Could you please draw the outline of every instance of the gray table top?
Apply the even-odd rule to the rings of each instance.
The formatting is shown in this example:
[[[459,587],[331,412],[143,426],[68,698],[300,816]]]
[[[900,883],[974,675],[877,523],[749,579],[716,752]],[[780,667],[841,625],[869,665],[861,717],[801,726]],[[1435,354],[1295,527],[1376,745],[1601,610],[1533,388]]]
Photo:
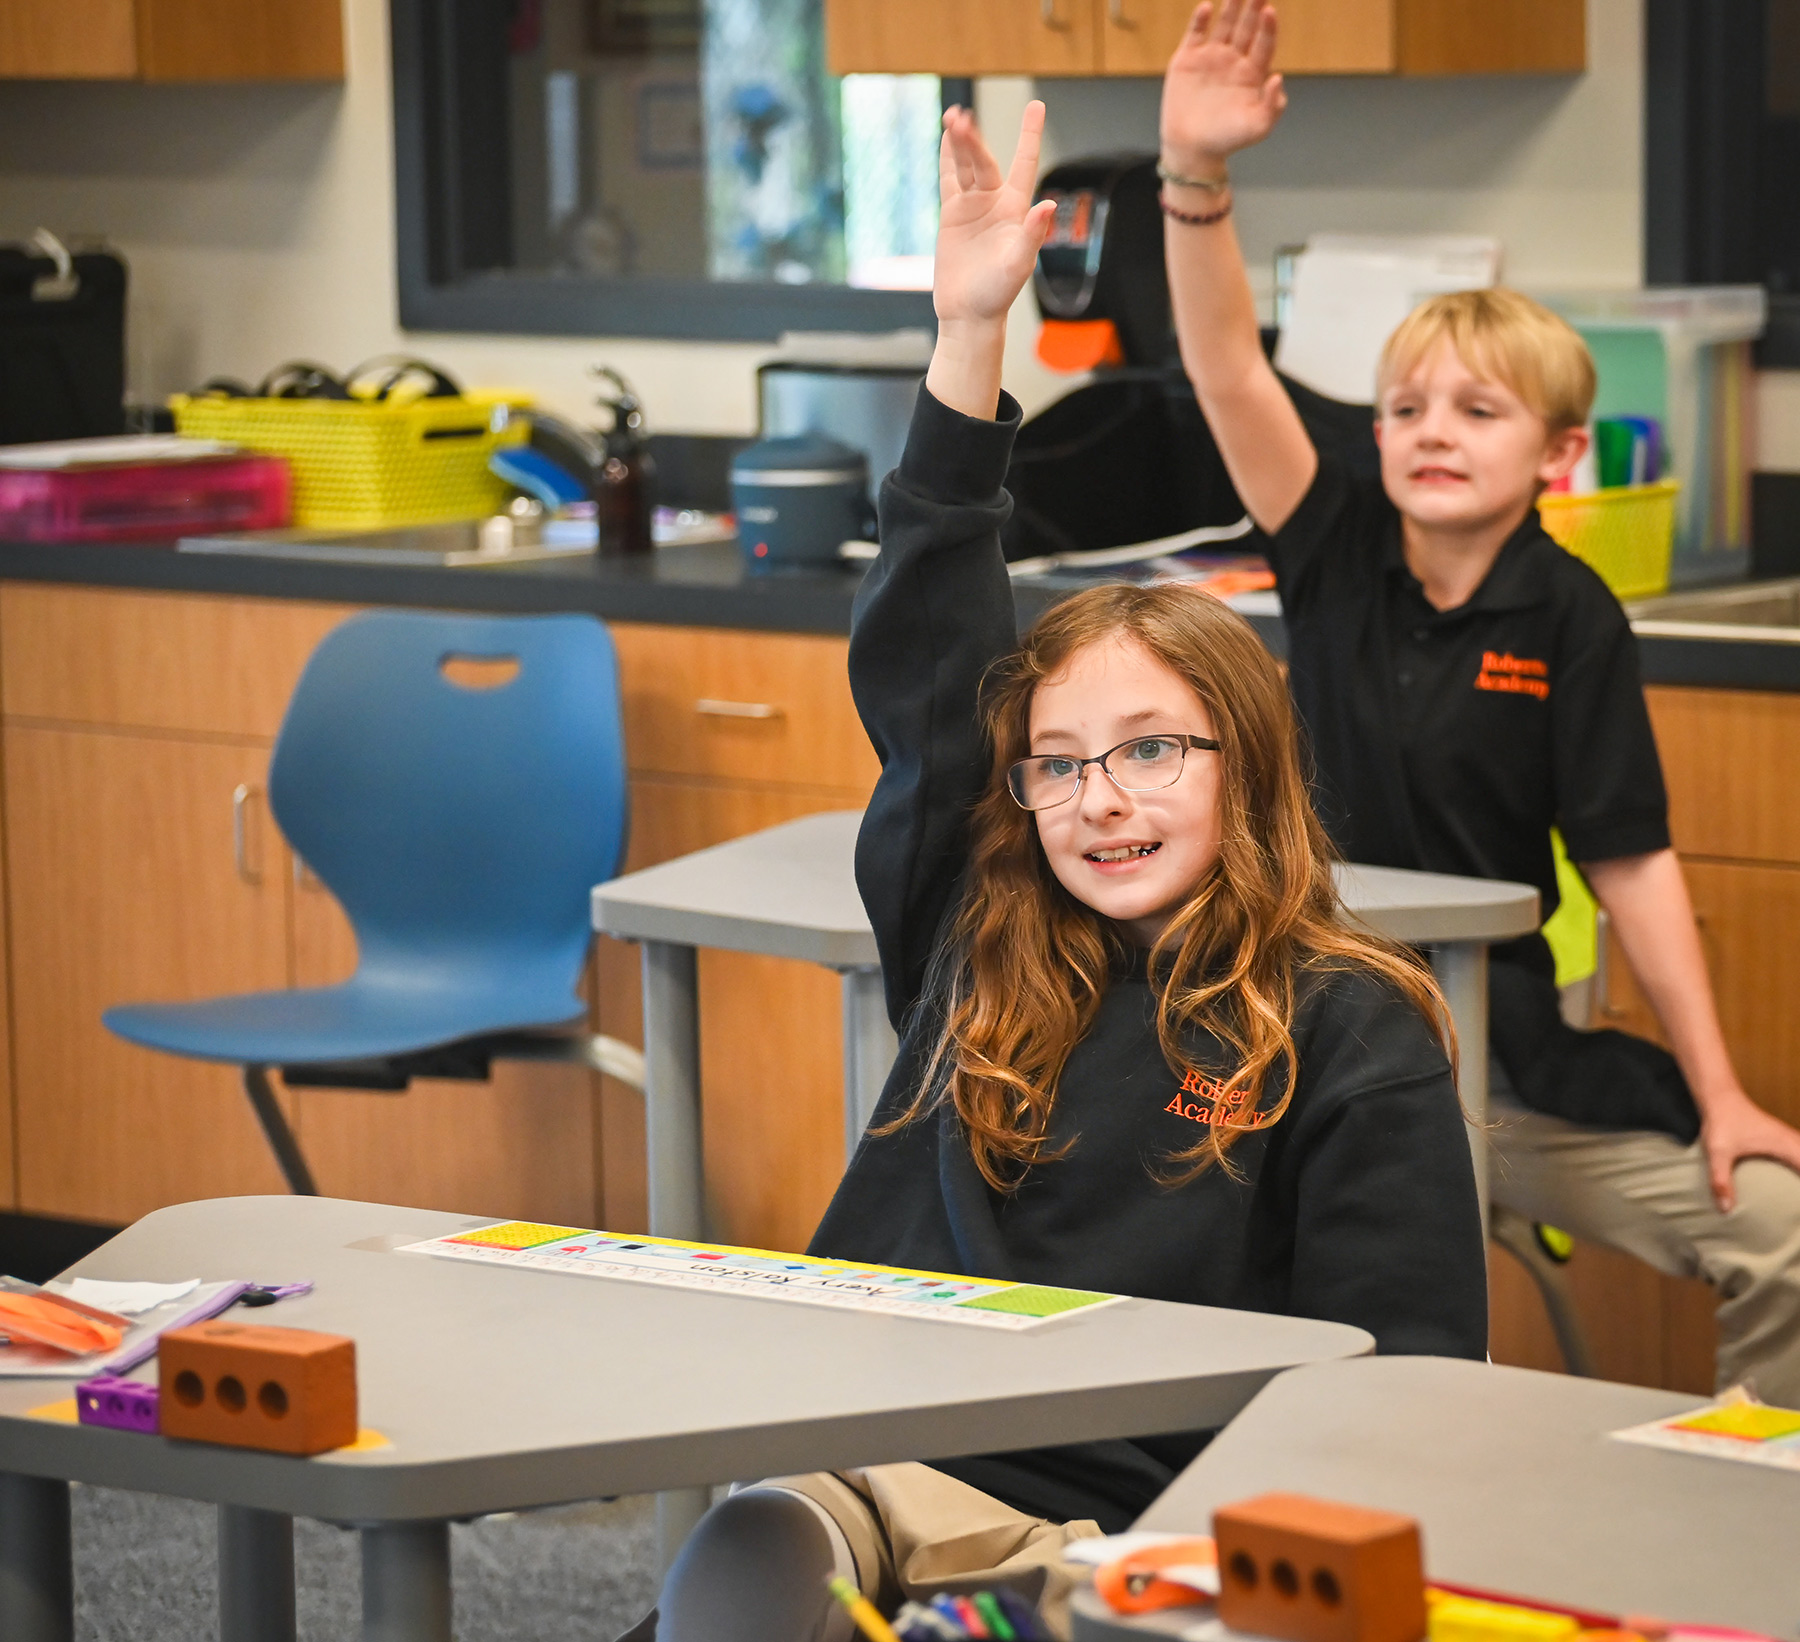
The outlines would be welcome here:
[[[840,811],[809,816],[610,881],[592,891],[593,923],[598,931],[629,939],[647,939],[800,959],[839,969],[878,964],[874,940],[854,881],[853,852],[861,811]],[[1396,940],[1421,943],[1504,940],[1532,931],[1539,924],[1536,889],[1518,884],[1366,866],[1340,868],[1338,884],[1348,910],[1371,928]]]
[[[315,1292],[256,1315],[259,1321],[345,1333],[357,1339],[360,1421],[390,1438],[391,1447],[305,1460],[45,1421],[26,1412],[72,1395],[73,1381],[0,1380],[0,1468],[346,1522],[432,1519],[792,1472],[1213,1426],[1229,1420],[1272,1376],[1295,1364],[1362,1354],[1373,1345],[1367,1333],[1335,1323],[1136,1300],[1020,1333],[393,1253],[397,1245],[452,1233],[488,1219],[319,1198],[257,1197],[184,1204],[148,1215],[71,1271],[116,1280],[314,1279]]]
[[[1270,1490],[1295,1491],[1404,1512],[1422,1522],[1429,1577],[1613,1614],[1651,1613],[1673,1620],[1743,1627],[1782,1637],[1800,1636],[1800,1561],[1793,1536],[1800,1521],[1800,1474],[1612,1441],[1608,1433],[1697,1406],[1702,1400],[1683,1394],[1445,1359],[1371,1358],[1299,1368],[1268,1385],[1139,1521],[1145,1529],[1208,1531],[1214,1507]]]

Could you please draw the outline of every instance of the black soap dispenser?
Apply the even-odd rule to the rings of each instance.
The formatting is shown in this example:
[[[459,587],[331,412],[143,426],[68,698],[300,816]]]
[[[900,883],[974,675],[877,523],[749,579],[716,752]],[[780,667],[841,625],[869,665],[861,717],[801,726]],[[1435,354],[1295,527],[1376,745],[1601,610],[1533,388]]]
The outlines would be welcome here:
[[[651,484],[654,468],[647,446],[641,403],[624,378],[611,367],[595,366],[591,374],[609,380],[616,390],[616,397],[602,397],[596,402],[612,412],[612,425],[604,434],[605,456],[596,487],[600,553],[603,557],[651,553]]]

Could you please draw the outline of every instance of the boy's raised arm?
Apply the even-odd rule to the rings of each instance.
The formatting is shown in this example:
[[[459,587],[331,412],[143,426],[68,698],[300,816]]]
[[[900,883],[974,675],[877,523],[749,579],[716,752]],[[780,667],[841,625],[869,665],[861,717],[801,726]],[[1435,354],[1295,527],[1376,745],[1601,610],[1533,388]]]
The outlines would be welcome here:
[[[1276,36],[1275,11],[1265,0],[1224,0],[1198,5],[1166,71],[1161,117],[1161,154],[1169,286],[1183,365],[1246,510],[1258,526],[1271,533],[1287,521],[1306,493],[1317,470],[1317,456],[1299,416],[1263,353],[1254,302],[1231,216],[1227,162],[1232,154],[1267,137],[1287,104],[1280,76],[1270,71]]]

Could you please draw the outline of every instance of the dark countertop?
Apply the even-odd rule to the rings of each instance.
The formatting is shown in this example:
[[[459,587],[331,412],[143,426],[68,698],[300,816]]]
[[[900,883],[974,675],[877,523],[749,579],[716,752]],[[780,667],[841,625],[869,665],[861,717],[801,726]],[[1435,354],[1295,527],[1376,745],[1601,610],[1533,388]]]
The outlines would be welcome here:
[[[747,576],[733,543],[661,548],[646,558],[620,559],[574,556],[492,568],[381,566],[177,552],[159,545],[49,545],[0,542],[0,579],[340,603],[463,609],[501,613],[586,612],[611,621],[845,635],[863,568],[853,565]],[[1646,683],[1800,693],[1800,644],[1644,636],[1639,641]],[[1014,587],[1020,623],[1027,623],[1068,589],[1021,583]],[[1255,617],[1252,624],[1276,654],[1285,654],[1285,633],[1278,617]]]
[[[587,612],[607,620],[847,635],[860,566],[746,576],[734,544],[720,543],[665,548],[645,557],[611,559],[581,554],[493,567],[387,566],[240,555],[178,552],[164,545],[26,544],[0,542],[0,579],[81,584],[129,589],[512,613]]]

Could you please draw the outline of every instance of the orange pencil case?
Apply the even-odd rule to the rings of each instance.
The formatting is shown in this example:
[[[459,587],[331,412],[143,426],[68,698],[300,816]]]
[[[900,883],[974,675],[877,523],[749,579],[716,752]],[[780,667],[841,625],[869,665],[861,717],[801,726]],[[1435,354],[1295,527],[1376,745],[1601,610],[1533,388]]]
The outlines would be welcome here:
[[[0,1332],[13,1341],[27,1341],[80,1355],[114,1350],[121,1344],[127,1324],[125,1319],[53,1295],[0,1292]]]
[[[1217,1566],[1216,1542],[1206,1535],[1141,1549],[1096,1570],[1095,1590],[1115,1613],[1137,1614],[1212,1602],[1213,1594],[1175,1574]]]

